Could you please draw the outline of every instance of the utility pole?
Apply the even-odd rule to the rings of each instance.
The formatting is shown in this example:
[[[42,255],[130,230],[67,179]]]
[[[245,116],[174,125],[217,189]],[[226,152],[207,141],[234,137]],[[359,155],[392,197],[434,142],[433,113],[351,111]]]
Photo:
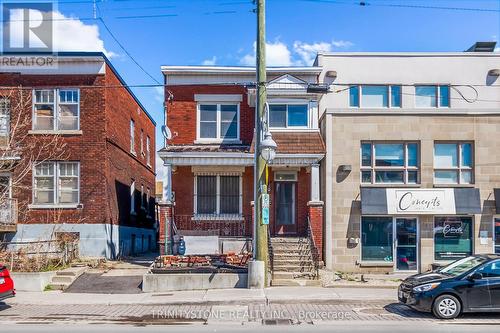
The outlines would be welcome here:
[[[266,86],[267,77],[266,73],[265,14],[265,0],[257,0],[257,36],[256,65],[257,83],[257,99],[255,117],[255,147],[254,170],[254,236],[253,249],[254,259],[249,265],[248,280],[249,288],[263,288],[267,286],[268,264],[268,225],[263,223],[262,212],[262,194],[267,194],[266,177],[265,176],[266,163],[261,154],[261,143],[263,136],[263,127],[262,120],[265,115],[265,107],[267,99]]]

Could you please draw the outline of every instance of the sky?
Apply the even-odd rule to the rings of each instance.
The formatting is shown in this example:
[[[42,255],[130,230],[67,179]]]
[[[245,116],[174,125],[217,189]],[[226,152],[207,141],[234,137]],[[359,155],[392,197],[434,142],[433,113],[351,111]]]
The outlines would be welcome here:
[[[131,85],[152,84],[156,83],[129,58],[127,52],[155,79],[163,83],[160,65],[255,65],[256,14],[251,0],[97,0],[97,17],[102,19],[119,42],[127,51],[122,49],[99,20],[93,20],[93,0],[59,0],[56,17],[64,19],[56,22],[56,47],[60,50],[104,51],[126,82]],[[496,41],[500,36],[500,0],[371,0],[366,1],[344,0],[267,0],[266,16],[267,26],[267,55],[268,65],[304,66],[312,64],[317,51],[361,52],[371,51],[464,51],[476,41]],[[160,131],[163,120],[163,88],[148,87],[132,89],[157,122],[157,149],[161,148],[163,140]],[[440,9],[435,7],[451,7],[463,9]],[[360,1],[368,4],[360,7]]]

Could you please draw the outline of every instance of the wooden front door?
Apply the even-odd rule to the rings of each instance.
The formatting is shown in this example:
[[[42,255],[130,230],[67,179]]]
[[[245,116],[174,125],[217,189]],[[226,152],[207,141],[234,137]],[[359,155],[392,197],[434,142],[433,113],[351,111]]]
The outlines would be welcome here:
[[[294,235],[297,233],[296,212],[296,182],[281,182],[275,182],[275,196],[274,201],[275,205],[274,224],[274,235]]]

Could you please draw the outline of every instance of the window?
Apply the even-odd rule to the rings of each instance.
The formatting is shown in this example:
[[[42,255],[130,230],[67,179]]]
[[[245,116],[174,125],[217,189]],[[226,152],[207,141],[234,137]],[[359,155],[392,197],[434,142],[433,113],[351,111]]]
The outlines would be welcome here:
[[[495,246],[494,251],[496,254],[500,254],[500,218],[494,218],[494,248]]]
[[[362,217],[361,222],[361,233],[362,237],[361,244],[361,257],[362,261],[372,261],[393,262],[393,217]]]
[[[140,151],[142,156],[146,155],[145,154],[144,147],[144,133],[143,129],[141,129],[140,138]]]
[[[151,166],[151,162],[150,145],[150,138],[148,135],[146,138],[146,161],[148,166]]]
[[[144,185],[141,185],[141,197],[140,199],[141,209],[145,209],[145,204],[144,189]]]
[[[33,203],[40,205],[71,205],[79,203],[79,180],[80,182],[79,162],[44,162],[35,166],[34,174],[33,197]]]
[[[0,98],[0,144],[4,145],[8,143],[8,139],[10,132],[10,102],[8,98]]]
[[[364,184],[385,184],[389,183],[402,184],[415,184],[419,183],[419,144],[415,142],[387,143],[366,142],[361,142],[361,182]]]
[[[473,184],[473,162],[472,143],[466,142],[461,143],[434,143],[434,184]]]
[[[131,211],[130,209],[131,214],[135,214],[135,180],[133,180],[131,181],[130,192],[130,201]]]
[[[239,124],[238,120],[239,116],[239,104],[199,104],[199,121],[198,138],[201,139],[230,140],[237,140],[239,137]]]
[[[386,85],[364,85],[362,86],[351,86],[349,90],[349,99],[350,107],[377,108],[401,108],[401,86],[395,85],[388,86]]]
[[[130,149],[131,153],[135,155],[135,124],[134,120],[131,119],[130,122]]]
[[[151,191],[149,187],[148,186],[146,194],[147,212],[147,216],[153,216],[154,214],[154,208],[151,203]]]
[[[47,89],[43,90],[34,90],[33,95],[33,103],[34,113],[33,130],[56,130],[60,131],[75,130],[79,130],[79,116],[80,98],[78,89]]]
[[[500,278],[500,261],[496,261],[489,263],[477,270],[477,273],[481,273],[484,278]]]
[[[415,94],[416,104],[415,104],[417,108],[438,108],[450,107],[450,87],[447,85],[435,86],[437,85],[423,85],[419,86],[415,86]]]
[[[308,115],[309,109],[308,104],[271,104],[269,107],[269,126],[276,128],[299,127],[308,127]]]
[[[201,215],[237,215],[241,214],[241,199],[240,176],[228,175],[200,175],[196,177],[195,200],[196,206],[195,213]]]
[[[434,236],[435,260],[455,260],[466,257],[472,254],[472,240],[473,230],[472,217],[463,217],[451,216],[449,217],[435,217]]]

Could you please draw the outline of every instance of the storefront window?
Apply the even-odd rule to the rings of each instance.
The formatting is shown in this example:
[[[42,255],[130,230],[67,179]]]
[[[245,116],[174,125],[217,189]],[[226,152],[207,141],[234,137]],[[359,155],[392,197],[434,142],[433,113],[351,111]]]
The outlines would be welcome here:
[[[361,227],[362,237],[362,261],[378,261],[393,262],[393,217],[362,217]]]
[[[495,218],[494,221],[494,230],[495,248],[495,252],[496,254],[500,254],[500,218]]]
[[[472,217],[458,217],[455,216],[451,217],[435,217],[434,236],[435,260],[455,260],[466,257],[472,254],[472,240],[473,230]]]

